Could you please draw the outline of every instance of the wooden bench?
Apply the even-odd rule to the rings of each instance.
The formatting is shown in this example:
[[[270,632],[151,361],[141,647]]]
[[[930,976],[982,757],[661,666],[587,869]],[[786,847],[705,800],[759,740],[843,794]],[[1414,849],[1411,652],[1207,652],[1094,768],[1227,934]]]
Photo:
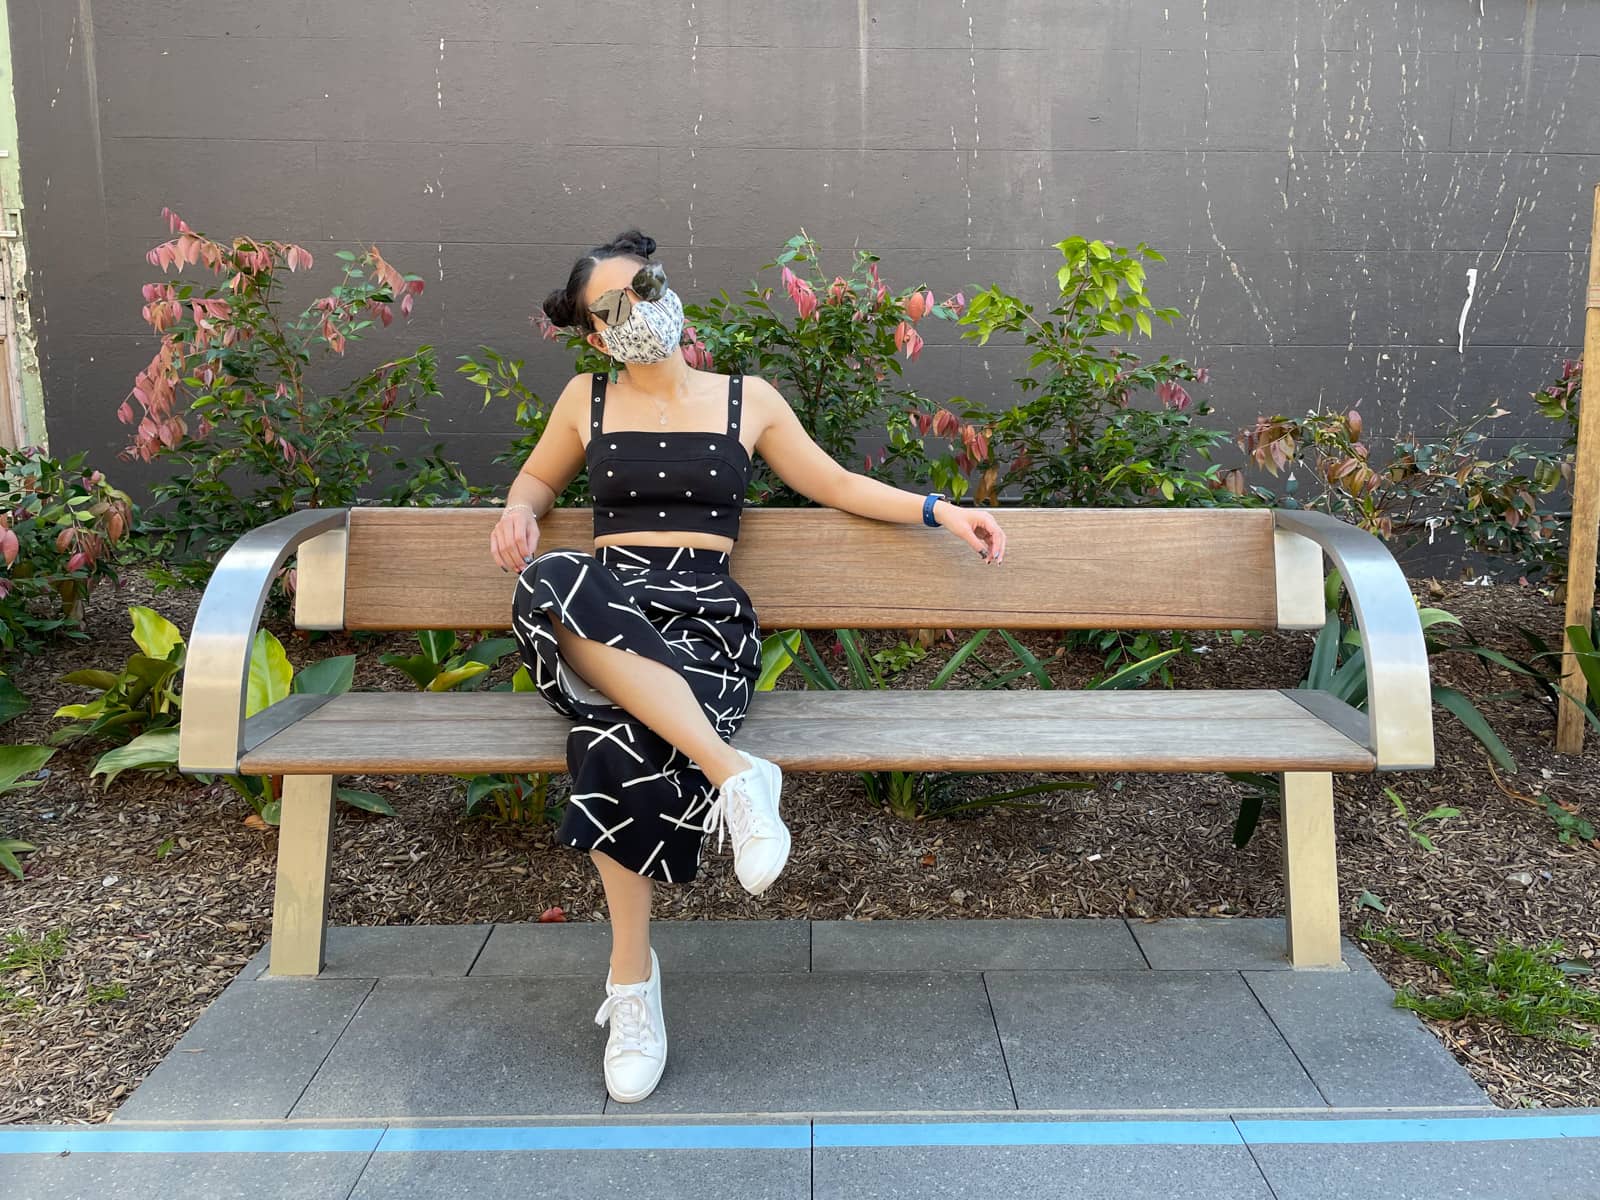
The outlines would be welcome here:
[[[1325,514],[1295,510],[1020,508],[998,514],[1009,536],[1005,562],[989,567],[947,530],[882,522],[827,508],[747,509],[731,567],[757,607],[763,630],[853,628],[1319,629],[1324,621],[1324,553],[1338,566],[1353,600],[1369,670],[1367,712],[1288,680],[1285,689],[758,692],[735,743],[798,773],[871,769],[1001,771],[1273,772],[1283,783],[1282,858],[1287,894],[1287,957],[1295,969],[1341,967],[1331,773],[1428,769],[1434,764],[1429,668],[1419,617],[1404,576],[1380,539]],[[223,555],[198,608],[185,666],[179,764],[182,772],[284,776],[270,973],[314,976],[322,970],[336,775],[564,771],[567,720],[530,692],[353,692],[333,696],[293,694],[245,720],[247,659],[273,574],[297,554],[296,627],[329,630],[508,630],[515,583],[487,553],[499,509],[360,508],[300,511],[247,533]],[[592,510],[562,507],[542,519],[540,549],[592,547]]]

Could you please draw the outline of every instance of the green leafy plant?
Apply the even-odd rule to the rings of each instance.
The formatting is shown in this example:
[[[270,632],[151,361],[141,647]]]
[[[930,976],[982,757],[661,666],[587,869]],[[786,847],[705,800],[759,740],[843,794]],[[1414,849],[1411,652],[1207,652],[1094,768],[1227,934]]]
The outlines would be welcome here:
[[[60,706],[54,714],[57,719],[72,719],[76,722],[54,731],[48,740],[57,746],[86,737],[104,738],[124,744],[140,734],[177,726],[181,703],[178,683],[183,668],[186,649],[180,629],[148,606],[132,605],[128,610],[132,623],[131,636],[139,652],[129,657],[121,673],[92,669],[80,670],[60,677],[62,682],[97,690],[101,695],[91,701]]]
[[[979,500],[1015,482],[1026,505],[1115,507],[1136,505],[1231,506],[1250,501],[1229,490],[1215,463],[1198,473],[1191,464],[1229,436],[1223,431],[1202,428],[1195,420],[1213,411],[1203,399],[1195,401],[1183,383],[1208,381],[1209,371],[1166,356],[1148,364],[1130,351],[1104,346],[1105,339],[1152,331],[1152,318],[1169,323],[1179,316],[1177,309],[1156,307],[1146,293],[1144,259],[1166,261],[1141,241],[1131,252],[1108,242],[1073,236],[1054,244],[1064,260],[1056,272],[1059,296],[1041,319],[1027,303],[995,286],[975,293],[961,318],[962,338],[984,345],[997,333],[1020,334],[1030,351],[1026,373],[1013,381],[1030,399],[993,415],[981,406],[965,405],[963,415],[983,423],[983,438],[974,446],[971,467],[980,474]],[[1156,407],[1142,410],[1131,403],[1138,392],[1154,392]]]
[[[1518,1035],[1558,1041],[1585,1050],[1593,1045],[1593,1035],[1580,1027],[1600,1027],[1600,993],[1575,986],[1572,977],[1593,974],[1592,964],[1566,958],[1563,942],[1554,939],[1526,948],[1499,937],[1492,952],[1486,955],[1453,930],[1439,930],[1434,936],[1442,951],[1407,938],[1392,929],[1365,926],[1361,935],[1389,946],[1433,968],[1449,986],[1441,993],[1424,996],[1415,984],[1403,984],[1396,992],[1394,1004],[1433,1020],[1448,1021],[1477,1018],[1495,1021]]]
[[[37,653],[45,647],[47,638],[59,633],[83,641],[88,636],[81,628],[84,604],[92,589],[105,579],[116,580],[112,548],[125,540],[134,521],[134,507],[127,494],[109,484],[100,470],[85,470],[86,452],[79,452],[63,462],[48,457],[40,446],[18,450],[0,446],[0,653]]]
[[[42,785],[45,780],[24,778],[37,773],[57,751],[53,748],[42,746],[6,745],[0,747],[0,795]],[[24,876],[18,856],[35,851],[36,847],[32,844],[4,836],[4,831],[0,829],[0,865],[19,880]]]
[[[416,634],[422,651],[413,655],[387,653],[380,656],[380,662],[401,671],[424,691],[475,690],[481,687],[482,679],[504,656],[517,651],[515,640],[509,637],[485,638],[464,648],[456,632],[445,630],[423,630]]]
[[[467,781],[466,816],[491,816],[501,821],[539,826],[549,823],[559,806],[552,806],[550,794],[551,772],[518,773],[503,772],[484,774],[455,774],[456,778]],[[490,690],[532,693],[536,688],[525,665],[520,665],[509,680]]]
[[[1408,836],[1426,851],[1433,852],[1437,850],[1430,837],[1419,829],[1423,822],[1432,821],[1438,822],[1442,826],[1443,822],[1458,815],[1461,810],[1448,806],[1437,806],[1422,816],[1412,819],[1403,800],[1395,791],[1393,787],[1385,786],[1383,790],[1394,805],[1401,819],[1406,823]]]
[[[510,442],[505,450],[495,455],[493,461],[514,468],[520,468],[544,434],[550,415],[548,407],[522,379],[524,360],[509,358],[489,346],[479,346],[477,355],[461,355],[458,373],[483,390],[483,407],[497,400],[515,402],[514,419],[517,426],[525,432]],[[555,506],[584,504],[589,494],[587,468],[582,466],[555,502]],[[492,489],[497,497],[504,495],[502,489]]]
[[[139,374],[117,417],[137,429],[123,456],[167,464],[170,475],[150,488],[157,505],[172,505],[149,513],[145,525],[154,552],[148,568],[157,585],[204,585],[218,555],[251,528],[304,507],[350,507],[373,477],[372,458],[388,463],[396,449],[360,435],[387,432],[390,422],[414,416],[418,400],[438,394],[434,351],[427,345],[338,382],[320,383],[313,371],[377,325],[389,326],[396,307],[407,316],[424,285],[419,276],[401,274],[372,246],[361,255],[341,250],[342,280],[295,316],[285,310],[283,275],[312,268],[313,256],[299,245],[243,236],[225,244],[192,230],[175,212],[163,211],[174,237],[150,250],[148,260],[164,270],[207,267],[219,281],[201,287],[182,279],[145,285],[143,317],[160,339],[155,356]],[[262,481],[255,489],[239,486],[237,472]],[[397,495],[402,502],[418,484],[406,483]]]

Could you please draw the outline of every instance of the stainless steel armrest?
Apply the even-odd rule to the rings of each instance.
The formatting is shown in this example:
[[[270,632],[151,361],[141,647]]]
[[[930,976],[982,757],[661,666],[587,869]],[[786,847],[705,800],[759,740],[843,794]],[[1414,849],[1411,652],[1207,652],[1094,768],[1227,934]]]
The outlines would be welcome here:
[[[1389,549],[1373,534],[1324,512],[1273,508],[1274,528],[1310,539],[1335,562],[1350,595],[1362,641],[1367,674],[1368,747],[1375,753],[1379,771],[1433,768],[1435,764],[1430,673],[1425,640],[1415,602],[1405,578]]]
[[[320,538],[328,539],[314,549],[320,576],[335,557],[342,568],[348,509],[307,509],[276,519],[245,534],[223,554],[202,596],[188,642],[183,678],[178,767],[182,773],[237,774],[242,752],[251,647],[271,582],[280,566],[304,544]],[[321,600],[328,594],[326,579],[299,581]],[[311,546],[299,558],[303,568],[313,556]],[[297,587],[297,614],[303,608]]]

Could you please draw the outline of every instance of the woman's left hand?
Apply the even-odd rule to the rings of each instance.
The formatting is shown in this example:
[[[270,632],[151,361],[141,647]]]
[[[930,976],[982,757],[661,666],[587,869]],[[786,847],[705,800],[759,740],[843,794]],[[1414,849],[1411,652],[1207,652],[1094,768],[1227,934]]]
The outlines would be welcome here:
[[[1007,537],[987,509],[978,507],[966,508],[941,500],[935,506],[935,517],[941,525],[960,537],[986,556],[985,563],[992,564],[1002,561]]]

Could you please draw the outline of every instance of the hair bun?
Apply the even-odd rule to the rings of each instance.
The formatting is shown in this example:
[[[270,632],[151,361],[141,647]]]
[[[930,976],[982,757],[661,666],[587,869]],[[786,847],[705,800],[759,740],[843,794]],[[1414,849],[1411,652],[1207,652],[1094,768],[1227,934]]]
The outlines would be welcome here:
[[[564,327],[574,326],[577,319],[576,307],[565,288],[558,288],[551,291],[542,303],[542,310],[554,325]]]
[[[635,228],[621,233],[611,241],[605,249],[613,251],[634,254],[647,259],[654,253],[657,245],[655,240]]]

